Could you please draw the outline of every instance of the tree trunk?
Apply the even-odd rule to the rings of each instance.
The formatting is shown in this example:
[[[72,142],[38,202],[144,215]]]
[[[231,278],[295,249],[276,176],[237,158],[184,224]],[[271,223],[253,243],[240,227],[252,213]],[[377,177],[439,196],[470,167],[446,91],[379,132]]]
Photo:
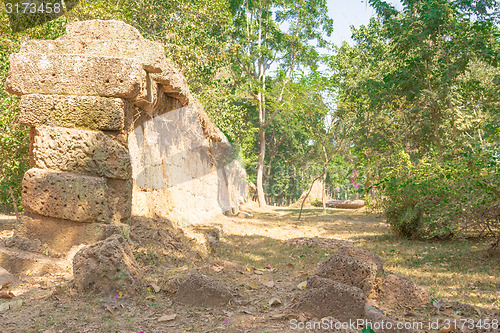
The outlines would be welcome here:
[[[265,143],[266,145],[265,136],[265,131],[264,127],[259,129],[260,135],[260,148],[259,155],[257,163],[257,193],[259,205],[261,207],[266,207],[265,194],[264,195],[263,182],[264,165],[265,153]]]
[[[322,204],[323,212],[326,213],[326,186],[327,170],[328,162],[325,163],[327,163],[323,171],[322,188]]]

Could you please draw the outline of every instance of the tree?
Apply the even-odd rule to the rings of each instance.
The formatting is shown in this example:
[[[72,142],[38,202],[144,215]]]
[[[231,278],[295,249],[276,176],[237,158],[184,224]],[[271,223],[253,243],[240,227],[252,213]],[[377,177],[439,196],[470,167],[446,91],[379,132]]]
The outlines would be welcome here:
[[[322,182],[322,202],[323,212],[326,212],[326,182],[330,163],[344,147],[350,127],[348,118],[339,117],[336,106],[334,102],[334,91],[330,80],[317,72],[313,72],[308,75],[303,77],[296,83],[292,85],[294,91],[293,94],[292,103],[298,117],[307,130],[310,143],[316,153],[308,157],[312,160],[321,161],[321,171],[317,177],[313,179],[308,191],[302,201],[298,219],[300,220],[304,204],[313,187],[314,183],[321,178]]]
[[[301,66],[315,66],[317,59],[316,47],[310,43],[316,41],[320,47],[327,45],[322,33],[330,34],[332,30],[332,21],[327,15],[327,9],[325,0],[319,0],[296,1],[292,0],[282,1],[260,0],[233,0],[231,4],[234,17],[234,28],[232,40],[235,46],[235,55],[236,63],[233,67],[233,73],[235,80],[240,86],[256,104],[258,109],[259,150],[257,164],[257,193],[260,207],[266,206],[263,182],[266,148],[266,130],[283,106],[283,95],[289,83],[293,81],[293,76],[296,69]],[[267,86],[268,76],[273,65],[277,68],[275,82],[279,89],[279,93],[274,95],[270,94]],[[268,118],[267,113],[268,109],[272,109],[272,114]]]

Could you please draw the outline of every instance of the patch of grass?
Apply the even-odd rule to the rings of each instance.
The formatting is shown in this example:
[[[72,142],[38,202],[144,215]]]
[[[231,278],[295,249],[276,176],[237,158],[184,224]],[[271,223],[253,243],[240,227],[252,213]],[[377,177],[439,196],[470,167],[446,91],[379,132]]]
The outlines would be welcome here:
[[[500,258],[483,258],[483,251],[488,248],[490,240],[478,240],[456,239],[445,241],[419,241],[403,239],[395,235],[382,217],[369,214],[362,210],[330,210],[325,214],[319,209],[304,209],[302,221],[297,221],[298,209],[277,208],[271,207],[265,211],[261,210],[254,212],[254,219],[236,219],[224,221],[231,231],[224,239],[216,254],[218,257],[237,262],[245,266],[260,267],[270,265],[283,270],[290,269],[290,264],[296,269],[308,271],[312,274],[319,263],[323,261],[334,249],[324,249],[317,246],[298,246],[283,244],[283,240],[298,237],[328,237],[352,241],[359,247],[380,255],[384,261],[386,270],[408,278],[428,289],[432,297],[449,301],[460,302],[492,309],[500,309]]]

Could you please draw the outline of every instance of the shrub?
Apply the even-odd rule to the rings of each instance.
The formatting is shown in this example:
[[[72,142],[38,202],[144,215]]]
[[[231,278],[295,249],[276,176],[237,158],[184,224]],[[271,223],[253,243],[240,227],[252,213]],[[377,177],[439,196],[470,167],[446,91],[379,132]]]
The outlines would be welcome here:
[[[500,193],[499,189],[500,179],[498,150],[492,149],[485,149],[475,154],[463,152],[455,158],[443,163],[438,163],[434,158],[423,159],[414,164],[410,162],[408,158],[401,157],[398,164],[388,172],[386,178],[377,186],[383,190],[379,203],[394,231],[407,238],[447,238],[455,235],[480,237],[485,236],[498,236],[500,232]]]

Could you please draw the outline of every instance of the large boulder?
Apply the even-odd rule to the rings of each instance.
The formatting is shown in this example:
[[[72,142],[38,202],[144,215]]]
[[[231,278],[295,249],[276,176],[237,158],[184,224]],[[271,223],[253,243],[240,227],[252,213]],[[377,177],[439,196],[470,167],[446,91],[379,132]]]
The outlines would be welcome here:
[[[296,302],[293,306],[294,308],[310,317],[321,318],[332,316],[341,321],[347,321],[362,318],[364,313],[365,296],[362,290],[356,287],[347,285],[333,280],[316,276],[311,276],[308,280],[306,288],[298,298]]]
[[[202,274],[192,273],[180,283],[174,298],[177,302],[189,305],[208,307],[216,307],[226,305],[231,301],[233,297],[229,289],[225,286],[218,282],[217,282]]]
[[[357,259],[352,257],[339,254],[333,254],[318,267],[316,274],[320,277],[331,279],[342,283],[356,287],[363,290],[365,296],[369,295],[374,285],[377,272],[377,267],[375,264]]]
[[[429,302],[429,294],[424,288],[405,278],[394,274],[389,274],[382,284],[378,299],[378,303],[385,307],[401,309],[411,309],[420,308],[424,305]]]
[[[89,246],[84,247],[77,252],[73,260],[74,285],[77,290],[89,292],[104,293],[110,294],[120,290],[124,290],[128,293],[139,290],[141,283],[141,274],[140,269],[136,262],[128,242],[120,235],[112,235],[106,239]]]

